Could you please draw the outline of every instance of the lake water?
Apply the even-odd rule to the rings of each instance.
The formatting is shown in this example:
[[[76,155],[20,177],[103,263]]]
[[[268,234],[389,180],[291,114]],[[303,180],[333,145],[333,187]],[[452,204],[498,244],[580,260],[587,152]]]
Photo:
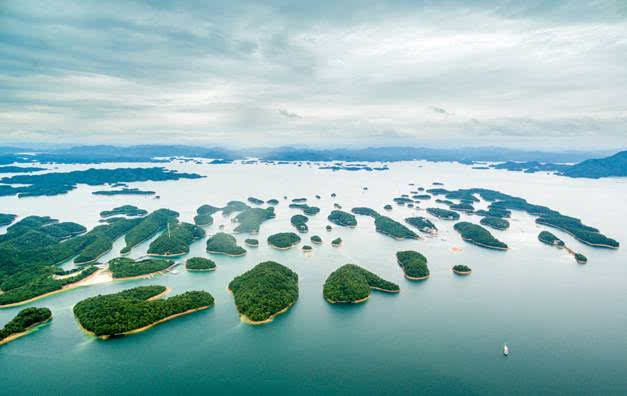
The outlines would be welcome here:
[[[372,218],[357,216],[358,228],[323,230],[335,201],[348,211],[357,205],[381,209],[395,197],[438,180],[448,188],[486,187],[519,196],[576,217],[623,243],[627,243],[626,179],[590,180],[492,170],[472,170],[469,166],[447,163],[408,162],[391,164],[388,172],[333,172],[303,165],[201,165],[189,163],[165,164],[169,168],[200,173],[208,177],[198,180],[134,183],[130,186],[157,191],[161,200],[138,196],[103,197],[90,195],[101,187],[82,186],[66,195],[23,199],[0,197],[0,212],[46,215],[92,227],[98,224],[99,211],[130,203],[151,211],[163,207],[179,211],[181,220],[191,222],[197,207],[206,203],[218,206],[252,196],[263,199],[278,198],[277,217],[261,225],[259,249],[249,248],[247,256],[236,258],[211,255],[219,269],[209,273],[188,273],[180,266],[178,274],[160,275],[150,279],[101,284],[65,292],[27,305],[50,307],[54,321],[30,335],[0,347],[0,393],[50,395],[225,394],[482,394],[618,394],[627,392],[627,257],[624,247],[614,250],[590,248],[561,231],[548,229],[589,259],[587,266],[578,264],[565,252],[540,243],[536,235],[542,230],[527,213],[513,212],[510,230],[491,232],[512,248],[507,252],[487,250],[464,242],[453,229],[454,222],[431,219],[440,229],[439,237],[400,242],[375,232]],[[82,333],[72,313],[73,305],[84,298],[147,284],[169,285],[175,294],[188,290],[208,290],[217,300],[214,308],[167,322],[140,334],[103,341]],[[265,260],[276,260],[299,274],[300,296],[295,306],[269,324],[257,327],[241,323],[227,285],[233,278]],[[332,306],[322,298],[322,286],[328,274],[346,263],[356,263],[401,286],[399,295],[373,291],[367,303],[351,306]],[[275,232],[293,231],[288,218],[301,211],[287,207],[290,198],[305,197],[322,211],[310,219],[306,243],[311,235],[319,234],[325,242],[306,255],[299,247],[284,252],[267,247],[266,237]],[[426,282],[406,281],[395,259],[396,250],[416,249],[428,257],[431,276]],[[400,221],[412,215],[428,215],[422,210],[396,206],[387,215]],[[217,213],[207,234],[217,233],[220,223],[232,230],[231,220]],[[467,264],[474,270],[470,277],[457,277],[450,271],[454,264]],[[0,326],[10,320],[22,307],[0,310]],[[193,244],[189,256],[206,256],[204,240]],[[132,258],[146,253],[148,241],[132,250]],[[339,235],[344,241],[340,248],[331,247],[330,241]],[[59,170],[84,169],[89,166],[58,165]],[[96,167],[147,166],[151,164],[110,164]],[[510,346],[510,357],[501,355],[504,341]],[[478,222],[479,217],[462,215],[462,219]],[[113,251],[118,252],[124,241],[118,240]],[[236,235],[241,245],[248,235]]]

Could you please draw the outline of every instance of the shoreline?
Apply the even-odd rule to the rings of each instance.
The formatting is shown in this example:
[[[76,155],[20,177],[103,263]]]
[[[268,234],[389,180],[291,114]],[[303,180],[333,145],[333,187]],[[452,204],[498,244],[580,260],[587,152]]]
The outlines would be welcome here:
[[[9,308],[26,304],[63,292],[67,291],[83,286],[88,286],[82,284],[107,270],[101,268],[85,278],[81,280],[64,286],[60,289],[56,290],[18,302],[8,304],[4,305],[0,305],[0,309]]]
[[[74,264],[77,265],[84,265],[96,262],[103,256],[111,252],[113,248],[113,247],[111,248],[99,255],[95,258],[91,260],[83,262],[78,262],[75,260],[74,259]]]
[[[217,269],[217,265],[216,267],[204,269],[190,269],[186,267],[186,270],[189,272],[208,272],[215,271]]]
[[[174,264],[164,269],[145,274],[138,275],[134,276],[118,278],[113,277],[113,275],[109,269],[107,267],[107,272],[111,275],[112,281],[121,281],[139,279],[150,278],[156,275],[163,275],[169,272],[174,268],[180,264],[181,263],[174,263]]]
[[[85,329],[80,323],[76,317],[78,323],[82,330],[88,334],[92,336],[102,340],[106,340],[112,337],[124,336],[139,333],[147,330],[157,325],[179,317],[210,308],[212,306],[204,306],[200,307],[191,309],[175,314],[166,317],[150,324],[139,328],[120,333],[109,335],[105,335],[99,336],[95,335],[92,331]]]
[[[471,271],[458,271],[454,269],[452,271],[456,274],[462,276],[467,276],[471,274],[472,273],[472,269]]]
[[[509,247],[503,248],[504,247],[499,247],[487,245],[479,242],[477,242],[469,238],[464,238],[462,235],[462,239],[467,242],[478,246],[483,247],[488,249],[505,251],[509,249]]]
[[[278,250],[288,250],[293,247],[297,245],[301,242],[300,241],[287,247],[279,247],[269,242],[268,243],[270,246]]]
[[[543,222],[535,222],[538,224],[553,228],[558,229],[570,235],[578,241],[585,244],[590,246],[597,247],[613,249],[617,249],[621,246],[613,246],[601,244],[594,244],[581,239],[571,232],[563,228],[550,224]]]
[[[184,252],[186,253],[167,254],[163,254],[147,253],[146,256],[149,257],[163,258],[180,257],[185,255],[189,253],[190,252]]]
[[[280,315],[288,311],[294,304],[295,303],[293,303],[288,306],[278,311],[271,315],[266,319],[261,321],[254,321],[244,314],[237,312],[239,313],[241,322],[252,325],[260,325],[272,322],[276,316]]]
[[[27,335],[31,333],[38,328],[52,321],[52,315],[51,317],[41,322],[37,323],[34,324],[30,326],[23,331],[18,333],[15,333],[7,337],[2,340],[0,340],[0,346],[8,343],[15,340]]]
[[[404,275],[407,279],[415,281],[418,281],[428,279],[430,276],[430,274],[422,277],[414,277],[410,276],[405,273]]]
[[[326,297],[324,298],[331,304],[358,304],[367,301],[370,297],[370,295],[369,295],[364,298],[351,301],[335,301],[330,299]]]
[[[246,252],[239,254],[232,254],[221,252],[215,251],[211,251],[207,250],[206,252],[212,254],[218,254],[225,255],[231,257],[240,257],[245,255],[246,253]]]
[[[173,290],[169,287],[165,287],[167,288],[162,292],[158,294],[147,299],[146,301],[149,301],[158,299],[166,295],[172,291]]]

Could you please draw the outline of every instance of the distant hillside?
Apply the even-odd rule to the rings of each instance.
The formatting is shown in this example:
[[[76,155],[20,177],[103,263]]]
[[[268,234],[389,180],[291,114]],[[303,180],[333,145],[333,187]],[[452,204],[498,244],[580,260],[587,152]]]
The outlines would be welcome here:
[[[589,159],[567,168],[561,174],[565,176],[577,178],[590,178],[613,177],[627,176],[627,151],[622,151],[609,157],[598,159]]]

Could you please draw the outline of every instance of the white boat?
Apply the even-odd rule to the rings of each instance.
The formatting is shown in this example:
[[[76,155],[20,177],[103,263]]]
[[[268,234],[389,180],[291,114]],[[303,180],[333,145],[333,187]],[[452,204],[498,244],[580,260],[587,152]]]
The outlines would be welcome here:
[[[508,348],[507,344],[504,344],[503,349],[503,354],[506,356],[508,356],[509,352],[509,348]]]

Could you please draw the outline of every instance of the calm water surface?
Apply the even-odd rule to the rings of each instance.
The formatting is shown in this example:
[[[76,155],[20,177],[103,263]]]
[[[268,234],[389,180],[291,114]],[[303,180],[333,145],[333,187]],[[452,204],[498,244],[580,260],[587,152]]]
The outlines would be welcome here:
[[[149,279],[95,285],[56,295],[29,305],[50,307],[55,320],[35,333],[0,348],[0,381],[2,394],[74,395],[201,394],[522,394],[619,394],[627,392],[627,257],[624,246],[618,250],[593,249],[558,230],[550,230],[589,258],[588,265],[579,265],[565,252],[539,243],[534,217],[514,211],[509,231],[491,231],[512,247],[508,252],[492,251],[464,243],[452,227],[454,223],[433,219],[440,230],[439,237],[399,242],[375,232],[372,218],[358,216],[358,228],[325,230],[326,218],[335,201],[348,210],[358,205],[380,209],[393,198],[421,186],[429,188],[434,181],[445,182],[445,188],[485,187],[520,196],[576,217],[627,244],[626,210],[627,183],[624,179],[580,180],[547,175],[474,170],[459,164],[414,162],[392,164],[386,172],[333,172],[305,166],[165,164],[170,168],[206,174],[206,179],[137,183],[130,186],[157,191],[161,199],[131,196],[106,197],[90,195],[101,187],[82,186],[66,195],[23,199],[0,197],[0,212],[46,215],[92,227],[97,225],[99,211],[128,203],[150,210],[164,207],[180,211],[182,220],[191,222],[197,207],[205,203],[221,206],[230,200],[244,200],[249,196],[280,199],[276,218],[261,225],[260,246],[241,258],[212,256],[219,268],[211,273],[178,272]],[[168,322],[141,334],[101,342],[81,332],[72,314],[73,305],[84,298],[147,284],[168,285],[175,293],[199,289],[211,292],[217,301],[214,308]],[[226,285],[236,276],[265,260],[276,260],[299,274],[300,298],[293,308],[269,325],[252,326],[241,323]],[[345,263],[356,263],[400,285],[401,292],[395,295],[373,292],[368,303],[352,306],[333,306],[322,300],[322,283],[331,272]],[[319,234],[325,242],[306,255],[298,248],[280,252],[268,247],[265,240],[272,233],[293,230],[288,218],[301,211],[288,208],[284,197],[305,197],[322,211],[310,219],[308,235]],[[416,249],[428,257],[432,278],[423,282],[406,281],[394,258],[396,250]],[[399,220],[426,212],[394,205],[390,216]],[[450,271],[454,264],[468,264],[473,270],[471,277],[457,277]],[[230,219],[217,214],[208,234],[217,233],[220,223],[232,230]],[[0,311],[0,326],[10,320],[24,306]],[[206,256],[203,241],[193,244],[190,256]],[[133,249],[131,256],[141,257],[149,246],[147,242]],[[330,241],[339,235],[344,240],[341,248],[330,247]],[[505,359],[500,351],[505,341],[510,347],[510,356]],[[60,170],[83,169],[89,166],[59,166]],[[118,240],[113,251],[118,252],[124,241]],[[462,217],[478,223],[478,216]],[[241,244],[247,235],[236,235]]]

